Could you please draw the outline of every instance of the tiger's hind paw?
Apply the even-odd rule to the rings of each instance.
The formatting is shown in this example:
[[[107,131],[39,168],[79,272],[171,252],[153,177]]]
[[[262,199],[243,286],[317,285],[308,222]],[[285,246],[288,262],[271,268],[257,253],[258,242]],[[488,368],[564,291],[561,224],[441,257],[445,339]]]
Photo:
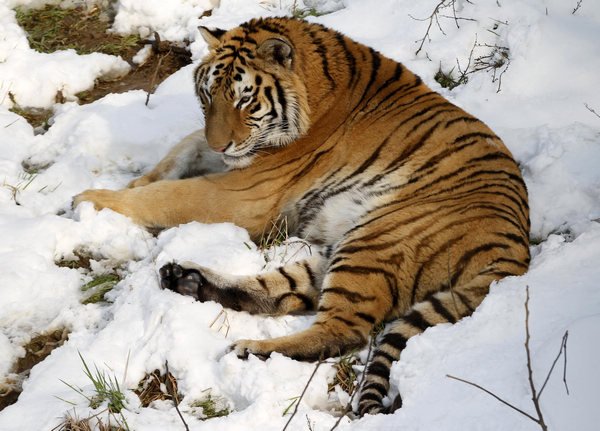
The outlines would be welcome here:
[[[197,270],[193,269],[186,269],[175,263],[169,263],[160,268],[159,272],[161,280],[161,288],[172,291],[184,295],[193,296],[196,300],[200,297],[199,292],[200,288],[205,284],[205,280]]]
[[[248,359],[249,354],[252,354],[262,360],[266,360],[272,352],[272,350],[266,350],[261,347],[261,341],[253,340],[239,340],[230,345],[228,351],[232,351],[236,354],[238,358],[243,359]]]

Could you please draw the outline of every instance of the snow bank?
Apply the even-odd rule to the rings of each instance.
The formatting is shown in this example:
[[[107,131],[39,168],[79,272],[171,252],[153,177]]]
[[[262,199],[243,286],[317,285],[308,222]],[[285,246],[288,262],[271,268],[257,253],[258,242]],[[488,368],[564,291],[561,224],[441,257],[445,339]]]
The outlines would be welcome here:
[[[73,50],[58,51],[50,54],[40,53],[29,48],[25,33],[17,24],[14,11],[0,2],[0,32],[3,36],[0,40],[0,106],[12,107],[13,103],[9,96],[9,92],[18,106],[23,107],[50,108],[55,102],[56,95],[60,92],[66,100],[77,100],[75,94],[93,88],[95,79],[109,80],[118,78],[129,72],[131,66],[119,57],[96,53],[80,56]]]

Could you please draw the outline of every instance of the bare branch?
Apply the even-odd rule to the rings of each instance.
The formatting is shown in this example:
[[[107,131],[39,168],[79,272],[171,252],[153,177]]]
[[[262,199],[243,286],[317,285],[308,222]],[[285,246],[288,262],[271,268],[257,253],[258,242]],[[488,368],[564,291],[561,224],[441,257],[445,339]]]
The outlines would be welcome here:
[[[372,350],[376,336],[374,329],[371,332],[371,338],[369,344],[365,366],[365,369],[361,378],[358,389],[353,392],[344,412],[340,416],[334,425],[329,431],[335,430],[341,421],[342,418],[349,412],[352,407],[352,403],[356,394],[362,391],[363,386],[366,379],[367,371],[367,366],[370,360]]]
[[[585,107],[591,112],[599,118],[600,118],[600,114],[599,114],[586,103],[584,103]]]
[[[578,0],[578,1],[575,7],[572,12],[572,14],[575,14],[580,8],[582,4],[582,1],[584,0]]]
[[[285,431],[297,412],[301,401],[307,390],[310,383],[314,377],[318,369],[323,362],[324,361],[320,359],[317,363],[303,390],[301,394],[296,403],[295,409],[287,422],[282,430],[283,431]]]
[[[527,284],[526,288],[526,292],[525,311],[526,312],[525,323],[526,335],[525,346],[527,362],[528,378],[532,395],[532,400],[538,416],[539,420],[537,421],[540,425],[544,431],[548,429],[547,428],[544,422],[543,417],[539,403],[539,398],[536,391],[533,379],[533,374],[531,361],[531,357],[529,345],[530,338],[529,325],[529,306],[528,306],[530,297],[529,294],[529,287]]]
[[[481,386],[472,382],[447,374],[446,377],[468,384],[477,388],[485,392],[504,404],[513,409],[537,423],[539,423],[539,420],[508,402],[504,400],[495,394]]]
[[[446,374],[447,377],[457,380],[475,387],[485,392],[504,404],[532,420],[540,426],[543,431],[547,431],[547,426],[544,421],[539,401],[542,393],[549,379],[560,356],[564,353],[563,380],[567,394],[569,393],[566,377],[567,357],[567,348],[568,330],[563,336],[559,351],[553,363],[539,392],[537,392],[534,384],[530,348],[529,343],[530,339],[529,324],[529,301],[530,297],[529,292],[529,286],[526,286],[525,315],[525,321],[526,337],[524,345],[525,346],[527,361],[528,379],[532,395],[532,400],[538,417],[536,418],[499,397],[495,394],[479,385],[463,379]]]
[[[563,352],[564,350],[563,380],[567,394],[569,394],[569,391],[566,379],[567,352],[568,331],[565,331],[561,343],[559,351],[554,361],[538,394],[538,399],[540,398],[543,391],[549,379],[558,360]]]
[[[445,4],[447,0],[441,0],[434,9],[429,18],[422,19],[424,21],[429,19],[429,23],[424,36],[420,41],[421,42],[415,54],[416,55],[421,51],[423,46],[426,39],[429,39],[429,33],[434,19],[435,19],[440,29],[439,21],[437,21],[437,15],[441,7],[446,6]],[[453,5],[456,0],[451,0]],[[410,15],[412,19],[416,19]]]
[[[173,387],[173,386],[168,384],[166,385],[167,387],[168,392],[169,390],[171,396],[174,401],[174,405],[177,412],[187,431],[189,431],[189,428],[182,415],[178,407],[179,401],[176,392]],[[165,361],[165,369],[166,367],[165,375],[169,377],[168,361]],[[167,383],[170,381],[167,378]]]

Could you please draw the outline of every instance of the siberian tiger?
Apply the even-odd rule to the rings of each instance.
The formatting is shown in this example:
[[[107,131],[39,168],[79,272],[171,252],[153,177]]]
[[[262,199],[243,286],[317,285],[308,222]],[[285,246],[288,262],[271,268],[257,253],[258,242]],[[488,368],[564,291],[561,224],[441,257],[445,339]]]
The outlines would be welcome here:
[[[386,408],[383,402],[389,388],[389,371],[410,338],[441,322],[455,322],[473,312],[487,293],[491,282],[506,276],[524,274],[530,261],[528,242],[529,220],[526,188],[514,159],[502,142],[487,126],[427,87],[420,78],[396,62],[338,32],[316,24],[289,18],[255,19],[229,31],[200,29],[210,51],[195,70],[195,88],[204,112],[206,127],[183,140],[149,173],[119,191],[89,190],[75,197],[75,204],[91,200],[97,209],[110,208],[147,227],[169,227],[193,221],[212,223],[231,221],[245,228],[256,241],[269,223],[285,216],[291,233],[323,247],[323,251],[303,260],[257,276],[223,275],[193,263],[169,264],[160,269],[163,287],[238,310],[276,315],[306,310],[317,310],[313,326],[296,334],[267,340],[237,340],[231,347],[240,358],[252,354],[265,358],[275,351],[299,360],[312,360],[337,355],[365,346],[374,324],[391,321],[380,336],[358,404],[359,415],[390,411],[401,405],[401,398]]]

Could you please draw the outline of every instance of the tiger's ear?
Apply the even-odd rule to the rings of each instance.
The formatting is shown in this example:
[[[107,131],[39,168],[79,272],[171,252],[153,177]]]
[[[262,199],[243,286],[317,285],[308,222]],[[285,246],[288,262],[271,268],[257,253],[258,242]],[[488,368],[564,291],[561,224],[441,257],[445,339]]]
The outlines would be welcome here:
[[[198,27],[198,28],[202,37],[208,45],[211,50],[220,43],[220,39],[226,32],[225,30],[217,29],[210,29],[203,26]]]
[[[269,62],[280,64],[285,67],[291,69],[293,57],[293,50],[290,44],[281,38],[271,38],[264,41],[257,50],[258,56]]]

